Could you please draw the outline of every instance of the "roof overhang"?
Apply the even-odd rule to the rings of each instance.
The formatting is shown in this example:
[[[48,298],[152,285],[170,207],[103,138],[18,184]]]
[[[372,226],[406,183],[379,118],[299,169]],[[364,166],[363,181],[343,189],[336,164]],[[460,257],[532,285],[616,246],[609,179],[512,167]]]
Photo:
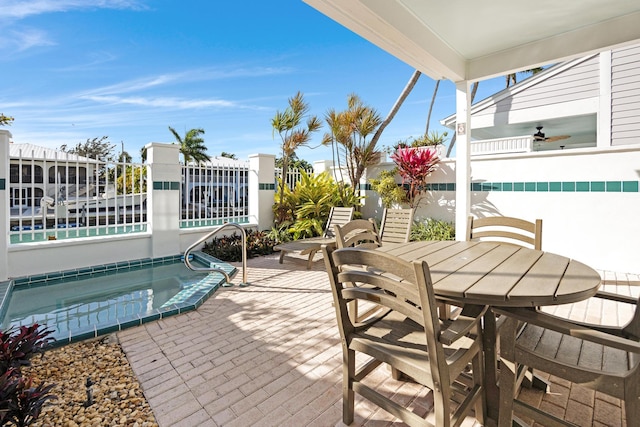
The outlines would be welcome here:
[[[302,0],[311,6],[391,54],[434,79],[447,79],[455,82],[482,80],[551,63],[567,60],[619,46],[640,41],[640,1],[629,0],[540,0],[535,3],[509,0],[494,0],[487,2],[456,0],[446,2],[437,0]]]

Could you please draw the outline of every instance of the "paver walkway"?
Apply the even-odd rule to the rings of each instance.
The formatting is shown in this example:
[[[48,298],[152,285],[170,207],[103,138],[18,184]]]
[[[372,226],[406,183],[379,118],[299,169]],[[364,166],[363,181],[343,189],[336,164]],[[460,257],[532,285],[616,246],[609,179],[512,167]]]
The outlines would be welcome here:
[[[341,395],[341,349],[327,276],[321,261],[307,271],[304,262],[278,264],[277,255],[249,259],[249,287],[222,288],[196,311],[154,322],[118,333],[120,342],[152,408],[160,426],[340,426],[342,410]],[[543,396],[541,392],[525,390],[532,402],[551,406],[556,411],[565,411],[568,418],[579,417],[579,426],[622,426],[620,402],[601,395],[595,396],[565,383],[559,382],[563,389]],[[376,387],[396,396],[421,412],[430,410],[431,400],[427,389],[410,382],[394,381],[382,366],[373,378]],[[394,418],[363,399],[356,397],[356,426],[377,426],[394,425]],[[469,417],[463,425],[469,427],[480,425]]]

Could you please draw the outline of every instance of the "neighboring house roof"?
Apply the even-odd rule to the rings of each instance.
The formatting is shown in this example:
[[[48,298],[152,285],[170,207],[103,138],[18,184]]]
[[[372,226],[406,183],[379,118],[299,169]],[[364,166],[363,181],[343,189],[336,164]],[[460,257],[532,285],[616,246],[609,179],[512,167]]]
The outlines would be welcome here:
[[[246,161],[239,160],[226,157],[218,156],[211,156],[209,161],[202,162],[203,165],[218,166],[236,167],[241,167],[246,166],[248,162]],[[189,165],[197,165],[197,163],[190,162]]]
[[[54,160],[63,161],[70,161],[95,162],[95,160],[85,157],[35,145],[27,143],[16,144],[12,142],[9,146],[9,155],[11,159],[24,158],[52,161]]]

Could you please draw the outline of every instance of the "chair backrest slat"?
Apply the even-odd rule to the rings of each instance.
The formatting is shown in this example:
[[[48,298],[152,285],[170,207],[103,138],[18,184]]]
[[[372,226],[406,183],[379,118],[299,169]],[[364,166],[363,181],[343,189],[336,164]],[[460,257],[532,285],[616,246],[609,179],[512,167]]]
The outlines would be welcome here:
[[[542,219],[536,219],[534,223],[519,218],[498,216],[479,218],[474,218],[470,216],[468,221],[467,234],[467,240],[481,240],[498,241],[520,245],[524,243],[537,250],[541,250],[542,232]]]
[[[334,225],[334,230],[337,248],[352,247],[358,246],[360,247],[375,248],[380,246],[380,242],[375,223],[372,221],[360,219],[350,221],[343,225],[338,224]]]
[[[354,211],[354,207],[332,207],[329,216],[324,232],[323,237],[327,238],[331,238],[335,237],[334,230],[334,225],[343,225],[352,220]]]
[[[411,226],[412,226],[414,213],[414,209],[410,208],[408,209],[385,209],[383,215],[379,235],[382,243],[405,243],[409,242]]]

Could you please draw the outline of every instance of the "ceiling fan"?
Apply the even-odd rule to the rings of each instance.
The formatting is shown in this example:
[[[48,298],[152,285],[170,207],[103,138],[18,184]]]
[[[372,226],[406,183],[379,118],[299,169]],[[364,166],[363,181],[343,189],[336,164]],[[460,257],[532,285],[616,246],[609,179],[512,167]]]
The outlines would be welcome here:
[[[542,132],[543,126],[537,126],[536,128],[538,132],[533,135],[534,141],[541,142],[552,142],[566,139],[570,138],[570,135],[561,135],[550,137],[545,137],[545,134]]]

